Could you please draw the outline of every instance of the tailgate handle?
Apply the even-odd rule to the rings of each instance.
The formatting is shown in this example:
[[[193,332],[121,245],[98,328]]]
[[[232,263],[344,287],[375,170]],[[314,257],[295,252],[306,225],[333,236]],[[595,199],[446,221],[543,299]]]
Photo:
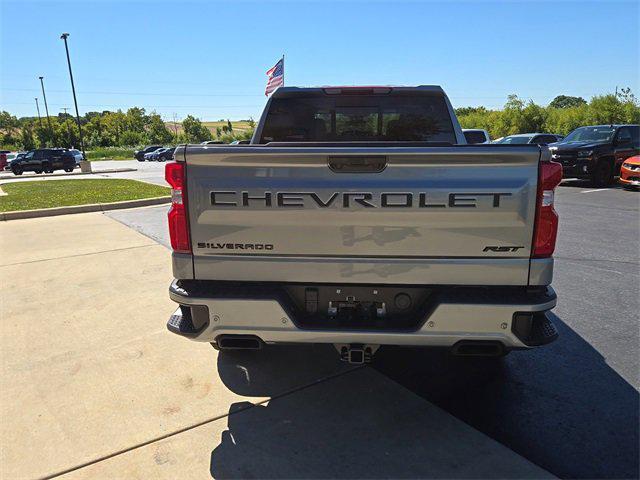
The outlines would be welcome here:
[[[387,156],[333,156],[328,158],[328,165],[331,170],[337,173],[377,173],[381,172],[386,168],[387,162]]]

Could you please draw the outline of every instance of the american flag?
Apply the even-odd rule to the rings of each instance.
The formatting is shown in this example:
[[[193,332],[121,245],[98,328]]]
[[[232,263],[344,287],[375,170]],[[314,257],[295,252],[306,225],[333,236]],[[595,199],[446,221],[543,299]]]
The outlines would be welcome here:
[[[268,79],[265,91],[266,96],[270,95],[277,87],[284,85],[284,58],[281,58],[273,67],[266,72],[269,78]]]

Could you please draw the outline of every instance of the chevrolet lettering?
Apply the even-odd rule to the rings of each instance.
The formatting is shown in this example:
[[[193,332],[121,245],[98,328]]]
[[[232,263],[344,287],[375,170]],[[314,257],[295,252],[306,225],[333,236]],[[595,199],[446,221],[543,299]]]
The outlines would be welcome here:
[[[210,196],[212,206],[235,207],[254,207],[258,206],[273,207],[294,207],[303,208],[308,206],[308,202],[320,208],[328,208],[334,206],[340,206],[344,208],[360,207],[371,208],[444,208],[449,207],[456,208],[476,208],[483,198],[490,205],[495,208],[500,207],[501,197],[511,196],[511,192],[462,192],[445,194],[445,202],[439,203],[431,200],[427,193],[423,192],[416,193],[408,192],[384,192],[380,193],[364,192],[350,192],[344,193],[334,192],[323,198],[320,194],[312,192],[264,192],[258,193],[226,191],[211,191]]]

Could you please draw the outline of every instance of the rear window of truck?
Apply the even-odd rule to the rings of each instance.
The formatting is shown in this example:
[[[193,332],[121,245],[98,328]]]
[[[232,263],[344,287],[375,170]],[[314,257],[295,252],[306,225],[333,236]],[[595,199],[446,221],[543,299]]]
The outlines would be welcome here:
[[[262,133],[260,143],[279,142],[345,142],[364,141],[405,142],[412,141],[457,143],[448,108],[442,95],[423,95],[344,95],[334,96],[326,95],[300,96],[285,98],[274,98],[271,102]]]

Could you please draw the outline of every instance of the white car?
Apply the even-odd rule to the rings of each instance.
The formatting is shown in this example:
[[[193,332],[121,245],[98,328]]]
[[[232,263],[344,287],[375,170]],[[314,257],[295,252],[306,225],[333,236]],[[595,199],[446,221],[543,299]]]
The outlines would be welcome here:
[[[68,151],[72,153],[76,162],[76,165],[80,165],[80,162],[83,161],[84,158],[82,152],[76,149],[69,149]]]

